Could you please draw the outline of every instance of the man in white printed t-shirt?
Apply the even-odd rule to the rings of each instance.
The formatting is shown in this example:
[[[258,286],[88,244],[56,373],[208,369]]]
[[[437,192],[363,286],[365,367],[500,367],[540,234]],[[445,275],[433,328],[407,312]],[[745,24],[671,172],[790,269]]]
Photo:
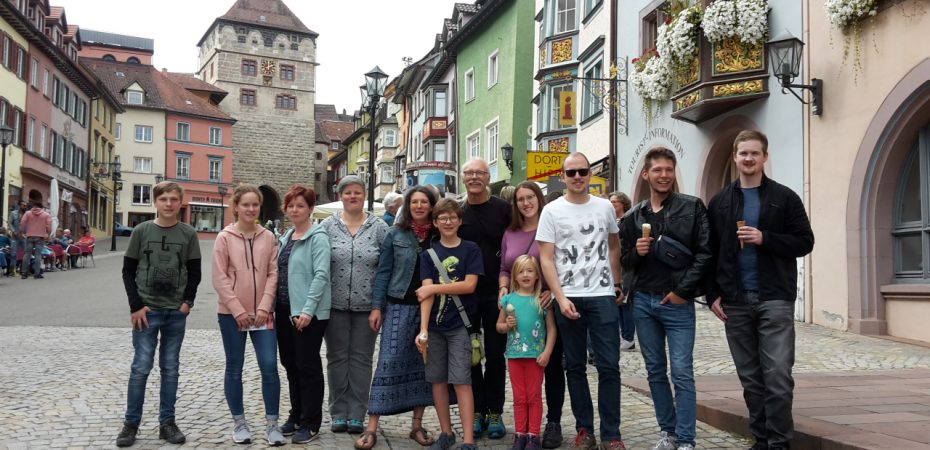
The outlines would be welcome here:
[[[620,432],[619,317],[617,305],[624,300],[620,287],[620,247],[615,213],[610,201],[589,195],[590,163],[583,153],[573,153],[564,160],[562,177],[569,190],[566,195],[546,205],[541,215],[536,236],[539,246],[542,272],[557,304],[556,317],[559,332],[563,340],[567,381],[577,433],[573,448],[595,449],[593,404],[586,376],[586,337],[590,334],[598,376],[598,404],[602,449],[625,449]]]

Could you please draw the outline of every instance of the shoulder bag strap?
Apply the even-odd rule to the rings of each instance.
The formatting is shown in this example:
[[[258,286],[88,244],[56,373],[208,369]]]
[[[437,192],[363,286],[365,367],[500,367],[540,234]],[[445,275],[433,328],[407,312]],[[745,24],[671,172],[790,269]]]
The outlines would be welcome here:
[[[445,283],[451,283],[446,270],[440,261],[437,254],[434,249],[431,248],[427,251],[430,256],[434,265],[439,273],[441,280]],[[451,295],[454,303],[467,330],[472,331],[472,326],[467,313],[466,312],[459,296],[455,295]]]

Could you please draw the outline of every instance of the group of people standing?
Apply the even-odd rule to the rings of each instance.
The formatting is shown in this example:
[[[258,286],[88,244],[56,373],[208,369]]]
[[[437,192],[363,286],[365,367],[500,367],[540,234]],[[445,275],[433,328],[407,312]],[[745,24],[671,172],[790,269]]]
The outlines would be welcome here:
[[[758,449],[788,448],[791,436],[791,367],[793,356],[794,259],[811,251],[814,238],[798,195],[765,177],[762,169],[768,153],[766,136],[753,130],[736,137],[733,158],[741,179],[716,196],[707,210],[699,199],[674,192],[675,154],[663,148],[647,152],[642,176],[650,186],[650,198],[634,206],[624,194],[602,199],[589,194],[590,163],[581,152],[566,156],[562,170],[567,193],[548,204],[536,182],[519,183],[509,202],[490,195],[488,163],[476,158],[463,165],[466,200],[441,199],[431,186],[413,186],[403,196],[401,209],[391,211],[393,226],[365,211],[365,182],[353,175],[342,177],[337,188],[344,210],[314,225],[311,218],[317,195],[304,185],[291,186],[284,198],[284,210],[292,227],[279,237],[257,225],[263,195],[255,186],[238,185],[230,202],[236,219],[217,236],[212,261],[212,281],[219,298],[218,320],[226,356],[224,391],[232,419],[232,440],[239,444],[253,441],[244,411],[242,375],[247,337],[251,339],[260,371],[265,411],[264,436],[270,445],[311,442],[321,432],[325,382],[329,388],[330,431],[359,434],[354,447],[365,450],[376,446],[380,416],[413,413],[409,438],[426,447],[445,450],[455,444],[449,405],[458,402],[465,450],[476,448],[476,439],[486,432],[492,440],[508,434],[503,418],[507,371],[513,392],[514,449],[556,448],[562,444],[561,415],[567,386],[577,431],[572,448],[596,449],[594,409],[585,367],[589,347],[597,370],[601,449],[625,449],[620,432],[620,350],[634,347],[633,323],[647,368],[661,434],[655,449],[694,449],[696,403],[692,364],[695,330],[694,300],[704,294],[725,326],[746,396]],[[129,382],[126,417],[116,445],[131,446],[139,430],[146,381],[161,334],[160,438],[176,444],[186,439],[174,421],[180,347],[200,277],[201,256],[195,230],[176,220],[184,190],[173,182],[162,182],[153,191],[158,217],[135,228],[124,258],[123,277],[130,305],[135,353]],[[285,422],[279,426],[278,354],[287,376],[290,405]],[[426,406],[436,407],[441,429],[435,437],[421,425]],[[327,366],[325,381],[320,351],[325,339]],[[673,397],[666,368],[667,350],[675,393]],[[380,349],[376,363],[372,355],[380,333]]]

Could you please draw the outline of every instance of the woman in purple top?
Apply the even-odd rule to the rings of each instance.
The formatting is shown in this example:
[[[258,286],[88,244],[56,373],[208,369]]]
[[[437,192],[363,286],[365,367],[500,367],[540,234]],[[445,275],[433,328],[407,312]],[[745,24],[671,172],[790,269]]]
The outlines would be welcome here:
[[[509,293],[510,279],[510,272],[515,260],[521,255],[530,255],[539,259],[539,250],[535,238],[538,223],[545,200],[541,190],[535,182],[525,181],[518,185],[511,200],[512,208],[512,220],[502,239],[501,252],[501,267],[499,275],[499,299]],[[562,442],[560,419],[565,396],[565,380],[562,362],[562,346],[561,337],[557,336],[556,344],[545,370],[545,385],[547,409],[547,422],[543,435],[543,448],[555,448],[560,446]],[[548,291],[543,281],[543,294],[540,299],[547,305],[550,300]]]

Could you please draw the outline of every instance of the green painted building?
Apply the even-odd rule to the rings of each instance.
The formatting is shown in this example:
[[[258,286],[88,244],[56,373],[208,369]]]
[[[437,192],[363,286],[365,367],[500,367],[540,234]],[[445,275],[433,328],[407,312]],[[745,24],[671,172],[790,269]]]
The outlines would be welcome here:
[[[528,131],[532,122],[532,114],[535,14],[533,0],[486,0],[469,20],[461,25],[459,30],[448,42],[446,50],[455,55],[456,79],[455,129],[459,166],[473,157],[481,157],[489,162],[492,183],[496,190],[505,183],[515,184],[526,179],[526,151],[532,139]],[[508,143],[513,146],[513,174],[507,167],[501,153],[501,147]],[[460,192],[464,191],[460,182]]]

